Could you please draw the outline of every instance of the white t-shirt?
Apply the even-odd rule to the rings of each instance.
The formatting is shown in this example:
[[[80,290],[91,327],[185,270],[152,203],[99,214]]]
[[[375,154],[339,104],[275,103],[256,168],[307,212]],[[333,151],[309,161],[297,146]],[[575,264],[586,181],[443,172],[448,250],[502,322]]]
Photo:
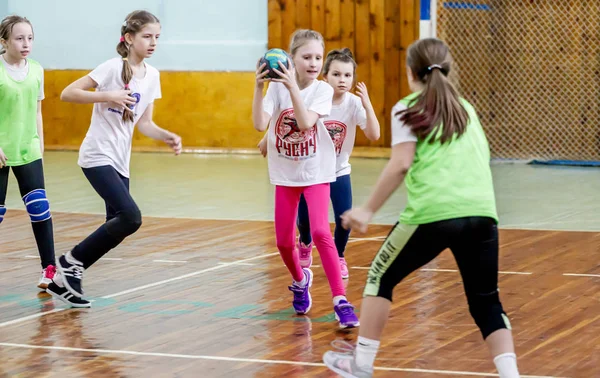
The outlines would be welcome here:
[[[323,123],[323,117],[329,115],[332,105],[333,89],[328,83],[316,80],[300,92],[307,110],[316,112],[320,117],[313,128],[306,131],[298,131],[293,106],[289,91],[283,84],[275,82],[270,83],[263,101],[263,108],[271,117],[268,132],[268,161],[270,180],[273,185],[296,187],[332,182],[336,180],[335,171],[335,150],[331,139]]]
[[[354,146],[356,134],[356,126],[359,126],[363,131],[366,127],[367,121],[366,111],[359,97],[353,94],[346,92],[341,103],[337,105],[333,105],[331,113],[324,121],[326,127],[334,144],[337,156],[336,163],[336,177],[351,174],[351,169],[349,159]]]
[[[417,142],[418,140],[417,136],[413,132],[411,128],[403,123],[395,114],[400,111],[407,109],[406,105],[400,102],[398,102],[393,108],[391,114],[391,129],[392,137],[391,146],[402,143],[407,142]]]
[[[135,125],[146,110],[149,105],[153,103],[155,99],[161,98],[160,76],[158,70],[146,63],[146,74],[143,79],[133,78],[129,85],[133,96],[137,102],[134,106],[134,123],[125,123],[122,119],[123,108],[117,108],[108,103],[94,103],[90,127],[80,148],[78,164],[84,168],[88,168],[107,165],[114,167],[123,177],[129,177],[129,168],[132,139]],[[115,91],[124,89],[124,84],[121,77],[123,62],[120,57],[108,60],[88,74],[98,85],[95,91]]]
[[[14,80],[20,82],[25,80],[29,72],[29,63],[26,59],[26,63],[23,67],[17,68],[8,64],[4,58],[4,54],[0,55],[0,60],[4,66],[9,76]],[[38,101],[42,101],[45,97],[44,88],[44,75],[42,69],[42,74],[39,92],[38,97]]]

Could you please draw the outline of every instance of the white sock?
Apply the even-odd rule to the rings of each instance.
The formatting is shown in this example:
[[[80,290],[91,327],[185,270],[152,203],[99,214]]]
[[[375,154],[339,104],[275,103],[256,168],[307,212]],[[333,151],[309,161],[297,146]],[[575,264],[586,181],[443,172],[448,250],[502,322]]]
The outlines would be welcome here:
[[[355,361],[358,366],[363,368],[372,369],[374,365],[374,363],[378,349],[380,345],[380,341],[374,340],[359,336],[358,339],[356,349]]]
[[[494,363],[496,367],[501,378],[519,378],[520,376],[518,371],[517,364],[516,355],[513,353],[502,353],[504,354],[497,355],[494,359]]]
[[[64,288],[64,285],[62,277],[59,272],[56,272],[52,280],[57,285],[62,288]]]
[[[71,251],[69,251],[65,256],[68,263],[82,266],[84,264],[72,256]]]
[[[344,296],[336,296],[333,298],[333,302],[334,306],[337,306],[341,300],[348,302],[346,297]]]
[[[293,283],[295,286],[303,288],[308,284],[308,279],[307,275],[306,275],[303,270],[303,277],[302,281],[298,281],[300,282],[294,280]]]

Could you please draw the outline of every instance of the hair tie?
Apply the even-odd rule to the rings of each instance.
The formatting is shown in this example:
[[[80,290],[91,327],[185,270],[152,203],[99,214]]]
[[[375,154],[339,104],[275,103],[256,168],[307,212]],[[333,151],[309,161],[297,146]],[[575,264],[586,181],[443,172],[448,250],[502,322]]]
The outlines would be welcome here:
[[[129,89],[129,84],[125,84],[124,88],[125,90],[129,90],[130,88]]]
[[[124,36],[121,36],[119,41],[122,42],[124,42],[125,41]]]
[[[448,76],[449,70],[444,68],[443,67],[443,66],[439,64],[433,64],[429,66],[424,68],[420,71],[417,74],[420,79],[424,79],[424,77],[430,73],[435,69],[439,69],[444,76]]]
[[[124,61],[128,61],[128,58],[127,57],[123,57],[122,60]]]

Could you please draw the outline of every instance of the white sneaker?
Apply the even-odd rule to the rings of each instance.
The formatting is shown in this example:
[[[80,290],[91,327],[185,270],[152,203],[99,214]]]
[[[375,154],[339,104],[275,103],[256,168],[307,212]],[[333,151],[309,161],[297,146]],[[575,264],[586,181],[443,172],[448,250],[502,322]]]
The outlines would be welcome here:
[[[49,284],[52,282],[52,278],[53,278],[56,272],[56,268],[54,265],[50,265],[46,268],[42,270],[40,279],[38,283],[37,287],[41,289],[47,289]]]

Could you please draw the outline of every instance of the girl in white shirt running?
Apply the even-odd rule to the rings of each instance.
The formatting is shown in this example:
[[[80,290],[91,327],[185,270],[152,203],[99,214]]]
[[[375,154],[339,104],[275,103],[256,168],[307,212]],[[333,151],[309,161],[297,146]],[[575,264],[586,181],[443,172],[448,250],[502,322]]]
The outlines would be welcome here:
[[[172,148],[177,156],[181,151],[181,137],[159,127],[152,120],[154,100],[161,98],[159,71],[144,61],[153,55],[161,30],[159,20],[148,11],[134,11],[127,16],[121,28],[121,37],[117,47],[120,57],[111,59],[103,63],[90,73],[71,84],[62,92],[61,99],[68,102],[94,104],[90,127],[80,149],[78,162],[90,183],[106,203],[106,222],[69,252],[58,259],[57,266],[59,273],[46,290],[66,303],[79,307],[90,307],[89,302],[81,299],[83,295],[82,282],[83,272],[109,251],[121,243],[125,238],[138,230],[142,222],[141,212],[129,192],[129,165],[133,132],[136,124],[140,132],[151,138],[163,141]],[[95,92],[88,92],[92,88],[96,88]]]

